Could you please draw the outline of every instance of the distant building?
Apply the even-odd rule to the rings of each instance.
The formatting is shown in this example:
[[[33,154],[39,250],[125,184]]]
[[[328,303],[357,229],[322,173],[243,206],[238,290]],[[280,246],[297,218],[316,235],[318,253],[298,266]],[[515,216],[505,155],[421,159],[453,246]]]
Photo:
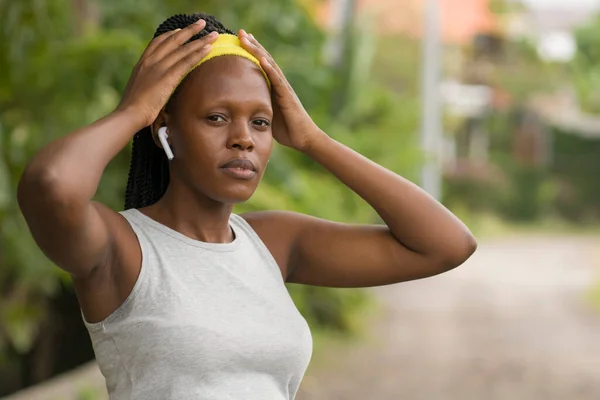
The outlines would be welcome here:
[[[561,31],[572,31],[574,28],[583,24],[596,12],[598,7],[589,2],[579,2],[563,1],[560,3],[554,2],[513,0],[507,0],[513,4],[525,3],[530,5],[522,8],[522,12],[513,14],[507,26],[507,32],[513,36],[519,36],[538,37],[552,32]]]
[[[468,44],[477,34],[498,32],[499,26],[497,18],[489,9],[488,0],[440,0],[442,19],[442,37],[444,42],[448,44]],[[426,0],[356,0],[356,11],[359,16],[366,16],[368,21],[372,21],[378,33],[384,35],[405,34],[420,38],[422,31],[423,11]],[[319,21],[326,26],[333,18],[336,4],[340,0],[325,0],[321,4],[317,13]]]

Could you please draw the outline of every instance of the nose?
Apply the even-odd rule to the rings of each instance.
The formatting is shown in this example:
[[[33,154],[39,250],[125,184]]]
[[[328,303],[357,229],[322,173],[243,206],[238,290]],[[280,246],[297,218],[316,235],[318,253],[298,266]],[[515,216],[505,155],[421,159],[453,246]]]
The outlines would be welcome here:
[[[239,120],[232,124],[229,134],[227,145],[228,149],[235,149],[247,151],[253,151],[255,144],[252,138],[249,124],[245,121]]]

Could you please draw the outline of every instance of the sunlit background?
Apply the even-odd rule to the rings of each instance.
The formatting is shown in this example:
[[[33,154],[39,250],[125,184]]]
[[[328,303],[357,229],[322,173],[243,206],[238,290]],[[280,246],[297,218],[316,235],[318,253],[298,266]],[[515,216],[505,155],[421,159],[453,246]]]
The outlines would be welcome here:
[[[131,70],[159,23],[172,14],[204,11],[216,15],[228,28],[249,30],[271,51],[316,122],[331,136],[420,185],[462,218],[480,239],[477,254],[463,266],[439,277],[372,290],[334,290],[289,285],[292,296],[314,331],[315,351],[298,399],[340,399],[475,400],[600,399],[600,283],[600,103],[600,0],[143,0],[5,0],[0,3],[0,397],[12,400],[99,400],[107,396],[68,276],[49,263],[35,245],[16,204],[16,184],[27,161],[46,143],[114,110]],[[277,146],[262,185],[250,202],[235,210],[288,209],[343,222],[379,223],[377,215],[360,199],[305,156]],[[121,211],[130,153],[129,147],[114,159],[103,178],[97,199]]]

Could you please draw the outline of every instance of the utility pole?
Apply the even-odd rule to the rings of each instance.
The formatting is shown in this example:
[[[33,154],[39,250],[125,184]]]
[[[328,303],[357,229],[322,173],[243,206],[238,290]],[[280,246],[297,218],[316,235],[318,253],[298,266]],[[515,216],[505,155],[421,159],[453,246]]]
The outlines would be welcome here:
[[[442,53],[441,38],[441,14],[439,0],[423,0],[424,6],[424,28],[422,42],[422,97],[421,144],[422,150],[426,158],[425,162],[422,168],[421,187],[439,201],[441,197],[442,176],[441,165],[441,152],[443,136],[441,101],[440,94],[441,62]]]
[[[339,70],[344,59],[344,54],[348,45],[348,36],[350,24],[352,23],[356,0],[332,0],[332,10],[330,18],[330,35],[325,46],[325,58],[328,65]]]
[[[333,9],[330,22],[331,33],[325,47],[325,59],[330,68],[334,71],[336,78],[335,86],[330,98],[330,113],[332,117],[336,118],[345,107],[348,101],[349,86],[349,77],[351,66],[349,63],[351,56],[352,36],[352,26],[356,5],[356,0],[332,0],[332,5]]]

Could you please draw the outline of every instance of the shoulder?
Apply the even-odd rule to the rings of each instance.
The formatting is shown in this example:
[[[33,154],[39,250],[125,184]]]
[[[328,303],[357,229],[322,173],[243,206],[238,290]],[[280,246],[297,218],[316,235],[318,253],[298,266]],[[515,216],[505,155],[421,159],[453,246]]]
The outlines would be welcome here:
[[[297,224],[303,224],[307,219],[314,218],[307,215],[296,212],[279,210],[270,210],[268,211],[247,212],[239,215],[241,217],[252,226],[253,229],[258,230],[256,229],[265,230],[263,229],[271,230],[277,228],[293,229],[297,228]],[[291,222],[292,226],[285,226]]]
[[[142,257],[141,245],[130,221],[126,212],[116,212],[99,203],[92,203],[103,219],[110,233],[110,251],[106,258],[103,268],[82,279],[75,278],[74,283],[82,310],[86,320],[90,322],[102,321],[115,311],[126,299],[133,288],[141,271]]]
[[[287,239],[291,239],[301,232],[317,224],[325,222],[325,220],[297,212],[274,210],[272,211],[262,211],[245,213],[240,215],[262,239],[267,238],[278,237],[283,242]]]
[[[283,275],[287,276],[290,259],[293,255],[295,246],[299,237],[317,218],[296,212],[274,210],[272,211],[264,211],[244,213],[240,215],[251,227],[263,242],[271,253],[282,271]]]

